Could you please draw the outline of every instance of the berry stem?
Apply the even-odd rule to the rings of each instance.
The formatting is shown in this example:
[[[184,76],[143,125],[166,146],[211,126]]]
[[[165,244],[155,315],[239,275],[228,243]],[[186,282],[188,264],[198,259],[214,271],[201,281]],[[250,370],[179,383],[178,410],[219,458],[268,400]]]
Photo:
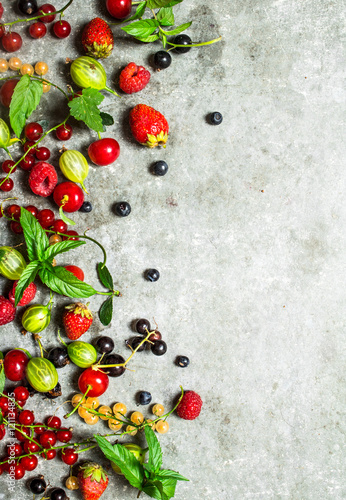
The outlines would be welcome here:
[[[64,94],[67,100],[69,96],[68,95],[62,88],[55,84],[50,81],[49,81],[45,78],[34,76],[30,76],[31,79],[39,81],[44,82],[54,87]]]
[[[119,367],[125,367],[130,360],[131,360],[134,355],[143,344],[147,341],[149,337],[153,332],[148,332],[147,336],[144,338],[132,352],[128,359],[123,363],[118,364],[102,365],[94,365],[95,368],[94,369],[102,368]]]
[[[24,22],[32,21],[33,20],[40,19],[43,17],[50,15],[52,15],[51,11],[50,13],[41,14],[38,16],[33,17],[24,19],[19,19],[15,21],[2,24],[5,26],[11,26],[17,23]],[[57,11],[54,12],[55,15],[61,13],[62,13],[72,4],[73,0],[69,0],[67,4],[61,9]]]
[[[65,419],[69,418],[79,407],[85,399],[88,393],[92,387],[93,386],[89,385],[88,384],[86,392],[84,393],[83,397],[74,408],[72,411],[65,415],[64,416]]]
[[[104,90],[106,90],[111,93],[120,98],[122,97],[116,93],[116,92],[109,88],[109,87],[106,86],[105,85]]]
[[[194,47],[208,45],[218,42],[223,38],[220,35],[218,38],[210,40],[210,41],[193,44],[175,44],[173,43],[168,41],[166,42],[167,44],[172,46],[172,48],[167,50],[171,50],[175,48],[176,47]],[[169,35],[169,31],[167,32],[166,32],[162,30],[162,31],[164,34]]]

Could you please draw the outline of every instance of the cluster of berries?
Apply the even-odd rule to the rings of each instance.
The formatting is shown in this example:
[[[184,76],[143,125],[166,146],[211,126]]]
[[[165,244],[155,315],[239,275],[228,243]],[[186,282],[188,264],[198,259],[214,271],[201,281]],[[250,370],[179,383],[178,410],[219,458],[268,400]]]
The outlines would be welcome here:
[[[143,341],[143,337],[143,336],[147,336],[151,331],[152,333],[148,338],[147,342],[142,345],[138,350],[138,352],[144,351],[148,345],[148,347],[155,356],[161,356],[165,354],[167,350],[167,346],[166,342],[162,340],[162,334],[156,329],[152,331],[150,323],[147,319],[142,318],[137,321],[135,327],[136,332],[142,336],[142,337],[138,336],[134,337],[126,342],[129,348],[133,350],[137,348],[139,344]]]
[[[31,76],[35,73],[40,76],[43,76],[47,74],[49,68],[47,63],[43,61],[39,61],[34,66],[29,63],[23,63],[22,60],[16,57],[11,57],[8,61],[2,57],[0,60],[0,73],[6,73],[9,69],[18,72],[22,75],[29,74],[27,75]],[[43,89],[45,93],[50,89],[50,85],[48,89],[44,87]],[[45,85],[48,87],[48,84]]]

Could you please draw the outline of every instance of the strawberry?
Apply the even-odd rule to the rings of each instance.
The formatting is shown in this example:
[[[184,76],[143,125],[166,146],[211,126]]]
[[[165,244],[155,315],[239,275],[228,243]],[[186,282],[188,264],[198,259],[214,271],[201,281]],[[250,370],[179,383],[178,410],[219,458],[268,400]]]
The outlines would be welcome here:
[[[18,306],[24,306],[30,303],[35,297],[37,289],[37,287],[32,281],[24,291],[23,295],[21,299],[18,304]],[[15,281],[11,290],[9,293],[9,299],[12,304],[16,303],[15,302],[15,292],[18,281],[19,280]]]
[[[138,142],[150,148],[154,148],[160,144],[164,147],[168,138],[169,126],[165,117],[153,108],[144,104],[138,104],[130,111],[130,125],[133,136]]]
[[[14,306],[10,301],[3,296],[0,296],[0,325],[4,325],[13,321],[15,317],[16,308]]]
[[[79,488],[84,500],[98,500],[101,496],[107,487],[109,480],[107,475],[103,468],[99,464],[92,462],[87,462],[81,466],[78,475]]]
[[[122,71],[119,78],[119,85],[121,90],[128,94],[131,94],[139,91],[145,88],[149,81],[151,76],[149,71],[142,66],[137,66],[134,62],[130,62]]]
[[[66,306],[66,310],[63,315],[63,322],[65,329],[67,335],[69,339],[74,340],[78,339],[82,335],[89,329],[92,323],[93,319],[92,314],[87,305],[78,302]]]
[[[201,398],[196,392],[192,391],[186,391],[184,394],[182,399],[179,404],[177,408],[177,413],[179,417],[188,420],[193,420],[199,416],[203,403]]]
[[[82,35],[82,44],[88,56],[96,58],[107,58],[111,53],[113,49],[114,45],[114,41],[112,32],[110,28],[107,23],[103,20],[98,17],[91,20],[84,29]]]

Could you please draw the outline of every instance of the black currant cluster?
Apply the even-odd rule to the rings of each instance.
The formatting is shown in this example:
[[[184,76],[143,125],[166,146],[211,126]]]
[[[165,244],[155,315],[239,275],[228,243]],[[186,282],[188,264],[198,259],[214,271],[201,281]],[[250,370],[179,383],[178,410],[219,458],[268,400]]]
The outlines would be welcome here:
[[[149,332],[152,332],[148,339],[148,344],[152,353],[157,356],[161,356],[165,354],[167,350],[167,345],[162,339],[161,333],[157,330],[151,330],[150,322],[146,319],[139,319],[136,323],[135,328],[137,333],[143,336],[138,336],[137,336],[127,341],[127,345],[131,347],[134,351],[143,340],[143,337],[148,335]],[[141,352],[144,351],[146,347],[146,343],[143,343],[137,352]]]
[[[154,54],[153,63],[156,69],[160,70],[168,68],[171,64],[172,60],[170,53],[164,50],[161,50]],[[180,34],[175,37],[172,44],[181,45],[185,46],[179,46],[174,48],[174,51],[181,54],[186,53],[192,48],[188,45],[192,44],[191,38],[185,34]]]
[[[39,476],[29,480],[27,485],[31,492],[35,495],[40,495],[45,493],[47,489],[47,484],[43,476]],[[67,500],[68,498],[65,491],[61,488],[53,488],[50,493],[48,497],[44,497],[51,500]]]

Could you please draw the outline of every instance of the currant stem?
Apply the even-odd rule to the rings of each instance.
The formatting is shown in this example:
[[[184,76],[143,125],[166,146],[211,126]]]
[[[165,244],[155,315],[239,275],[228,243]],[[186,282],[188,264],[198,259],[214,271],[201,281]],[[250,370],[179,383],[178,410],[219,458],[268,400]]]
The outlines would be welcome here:
[[[143,344],[147,341],[149,337],[153,332],[149,332],[149,330],[147,335],[132,352],[128,359],[123,363],[118,364],[102,365],[94,365],[95,367],[100,368],[120,367],[125,367],[127,363],[131,360],[134,355]]]
[[[79,407],[82,404],[86,397],[88,393],[92,387],[93,386],[89,385],[88,384],[86,392],[84,393],[83,397],[72,411],[65,415],[64,416],[65,419],[69,418]]]
[[[54,87],[64,94],[64,95],[68,100],[69,96],[68,95],[62,88],[55,84],[49,81],[45,78],[33,76],[29,77],[34,80],[44,82]]]
[[[24,22],[32,21],[33,20],[40,19],[43,17],[50,15],[52,15],[52,13],[44,13],[46,14],[41,14],[38,16],[33,17],[25,19],[19,19],[15,21],[2,24],[5,26],[11,26],[17,23]],[[62,13],[72,4],[73,0],[69,0],[69,1],[63,8],[59,10],[54,12],[55,15],[61,13]]]
[[[219,36],[218,38],[205,42],[198,43],[194,44],[175,44],[171,42],[167,41],[166,43],[172,46],[172,48],[179,47],[194,47],[208,45],[215,43],[221,40],[223,36]],[[167,35],[169,35],[169,32],[163,32]]]

